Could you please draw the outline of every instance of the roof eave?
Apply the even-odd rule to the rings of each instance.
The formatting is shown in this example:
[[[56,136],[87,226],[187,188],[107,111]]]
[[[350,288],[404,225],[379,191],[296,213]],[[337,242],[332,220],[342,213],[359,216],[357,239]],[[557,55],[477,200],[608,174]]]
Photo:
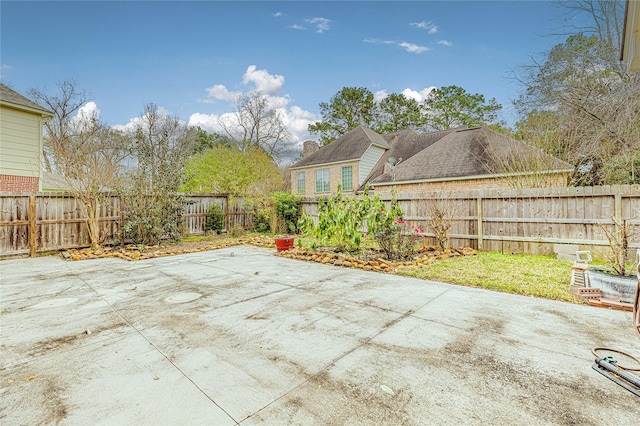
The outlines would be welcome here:
[[[351,162],[359,161],[362,157],[358,157],[356,158],[350,159],[331,162],[325,163],[307,164],[302,166],[290,167],[290,170],[296,170],[310,168],[322,167]]]
[[[0,105],[2,105],[10,108],[32,113],[39,114],[43,118],[49,118],[53,117],[53,113],[49,112],[49,111],[37,109],[22,105],[17,104],[10,102],[8,102],[5,100],[0,101]]]

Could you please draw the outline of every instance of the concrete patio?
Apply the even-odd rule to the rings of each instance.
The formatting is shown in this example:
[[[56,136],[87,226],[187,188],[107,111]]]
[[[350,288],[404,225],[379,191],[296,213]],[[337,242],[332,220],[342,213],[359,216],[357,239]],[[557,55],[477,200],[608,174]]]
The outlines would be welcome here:
[[[592,370],[592,346],[609,346],[640,356],[640,342],[632,330],[630,313],[286,259],[272,255],[275,251],[245,246],[134,262],[112,259],[72,262],[56,256],[0,261],[1,313],[0,423],[4,425],[31,424],[183,425],[396,424],[532,424],[629,425],[639,423],[640,400]]]

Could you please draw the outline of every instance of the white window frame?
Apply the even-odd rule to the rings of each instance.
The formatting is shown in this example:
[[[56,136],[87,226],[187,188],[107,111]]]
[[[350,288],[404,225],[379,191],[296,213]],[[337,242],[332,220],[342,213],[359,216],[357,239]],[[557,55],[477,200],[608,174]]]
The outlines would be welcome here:
[[[326,193],[330,192],[330,170],[327,168],[321,169],[316,170],[315,191],[317,193]]]
[[[347,191],[352,191],[353,189],[353,166],[343,166],[341,170],[341,176],[342,190]],[[349,181],[350,185],[349,186],[345,185],[345,171],[349,170]]]
[[[297,173],[297,193],[300,194],[304,194],[306,191],[305,172],[303,171]]]

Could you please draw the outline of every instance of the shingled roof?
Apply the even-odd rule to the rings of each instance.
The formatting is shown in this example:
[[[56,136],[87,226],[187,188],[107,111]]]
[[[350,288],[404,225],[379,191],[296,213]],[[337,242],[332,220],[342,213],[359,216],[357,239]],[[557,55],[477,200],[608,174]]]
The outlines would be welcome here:
[[[44,116],[53,116],[52,112],[44,108],[3,84],[0,82],[0,102],[18,109],[40,113]]]
[[[429,146],[398,164],[393,173],[389,170],[368,179],[370,184],[381,183],[423,180],[432,180],[480,176],[495,174],[489,167],[498,157],[512,155],[527,155],[546,156],[549,160],[545,162],[555,171],[569,171],[573,169],[571,165],[558,159],[546,155],[523,143],[507,137],[486,127],[469,129],[457,129],[447,133]]]
[[[316,165],[333,163],[360,159],[369,147],[373,145],[386,149],[390,148],[389,143],[380,135],[367,127],[359,126],[350,131],[311,155],[293,164],[291,168],[306,167]]]
[[[453,129],[428,133],[419,133],[414,130],[410,129],[383,135],[383,137],[389,144],[391,148],[385,152],[371,172],[365,180],[365,183],[373,180],[385,173],[385,165],[388,161],[388,159],[392,157],[401,162],[412,157],[423,150],[427,148],[448,134],[456,130]]]

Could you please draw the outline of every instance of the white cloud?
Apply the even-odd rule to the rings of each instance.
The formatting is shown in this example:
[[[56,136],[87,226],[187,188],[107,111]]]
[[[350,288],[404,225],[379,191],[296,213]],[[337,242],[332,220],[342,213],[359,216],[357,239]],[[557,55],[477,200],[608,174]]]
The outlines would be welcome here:
[[[85,125],[90,125],[94,119],[99,121],[100,115],[100,110],[95,102],[92,101],[85,104],[79,108],[75,116],[72,117],[70,121],[72,126],[79,132]]]
[[[317,117],[311,112],[305,110],[298,106],[293,105],[288,111],[284,111],[283,117],[284,121],[292,135],[292,139],[297,142],[301,142],[310,138],[311,137],[308,131],[308,125],[318,121]]]
[[[418,102],[423,102],[432,90],[436,89],[436,86],[431,86],[418,91],[409,88],[405,88],[401,93],[403,95],[407,98],[416,100]]]
[[[439,40],[437,43],[441,45],[443,45],[449,47],[453,46],[453,43],[451,41],[445,40]]]
[[[397,44],[408,52],[418,54],[431,50],[430,48],[403,41]]]
[[[285,14],[281,12],[275,12],[274,14],[273,12],[273,17],[277,17],[276,18],[280,17],[285,16]]]
[[[431,86],[418,91],[409,88],[405,88],[400,94],[409,99],[413,99],[420,103],[427,97],[430,92],[436,88],[435,86]],[[385,90],[379,90],[374,93],[374,102],[380,102],[389,96],[389,93]]]
[[[322,33],[329,30],[330,29],[329,24],[331,20],[321,17],[315,17],[310,19],[304,20],[308,23],[315,25],[316,29],[316,32],[321,33]]]
[[[91,101],[80,107],[76,116],[76,117],[81,118],[90,118],[94,116],[99,118],[101,112],[96,103]]]
[[[379,90],[374,93],[374,101],[379,103],[380,102],[385,99],[389,95],[386,90]]]
[[[426,30],[428,34],[434,34],[438,32],[438,27],[431,21],[420,21],[422,22],[410,23],[410,26],[417,27],[415,28]]]
[[[113,125],[112,127],[117,130],[127,133],[133,132],[138,125],[142,123],[143,123],[143,121],[141,117],[132,117],[129,122],[125,124],[121,124]]]
[[[219,100],[222,100],[232,102],[242,93],[240,92],[233,92],[228,90],[224,85],[217,84],[205,89],[209,97]],[[212,102],[210,101],[204,100],[204,102]]]
[[[284,83],[285,78],[281,75],[270,75],[266,69],[261,70],[257,70],[255,65],[250,65],[244,75],[242,80],[243,84],[247,85],[251,83],[255,84],[255,90],[259,91],[266,95],[274,95],[280,92]]]
[[[295,24],[288,27],[289,29],[300,30],[306,30],[306,27],[303,26],[298,24]]]
[[[223,130],[219,123],[219,116],[215,114],[192,113],[188,120],[188,125],[201,128],[209,133],[222,133]]]
[[[374,44],[395,45],[399,46],[409,53],[413,53],[418,54],[431,50],[431,48],[426,46],[422,46],[412,43],[404,41],[384,40],[365,38],[362,42]]]

